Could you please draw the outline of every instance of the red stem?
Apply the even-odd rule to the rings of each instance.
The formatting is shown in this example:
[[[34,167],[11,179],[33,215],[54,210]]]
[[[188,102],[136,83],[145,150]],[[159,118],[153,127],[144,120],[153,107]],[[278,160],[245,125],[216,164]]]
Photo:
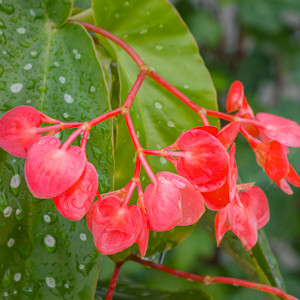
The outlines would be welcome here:
[[[179,157],[184,157],[186,156],[185,153],[177,151],[173,151],[155,150],[143,149],[143,153],[149,155],[153,155],[165,157],[174,157],[172,156]]]
[[[40,127],[36,128],[36,133],[42,133],[52,131],[60,130],[69,128],[69,129],[77,127],[78,127],[83,124],[81,123],[78,122],[74,123],[59,123],[61,124],[45,127]]]
[[[266,292],[272,293],[276,295],[280,296],[288,300],[299,300],[299,299],[284,292],[278,288],[262,284],[234,278],[213,276],[204,276],[193,274],[178,270],[159,264],[149,261],[144,260],[134,255],[130,255],[129,259],[138,263],[160,271],[171,274],[171,275],[199,282],[208,285],[215,283],[220,283],[242,286]]]
[[[85,130],[85,128],[81,126],[80,128],[79,128],[71,134],[62,146],[61,149],[63,150],[67,150],[67,149],[78,136],[79,134]]]
[[[87,124],[90,127],[92,127],[96,125],[101,122],[113,117],[122,113],[121,110],[121,108],[118,108],[114,110],[104,114],[100,116],[95,118],[95,119],[88,121]]]
[[[126,108],[129,110],[135,97],[137,94],[142,84],[145,79],[147,72],[146,70],[141,70],[137,77],[137,78],[125,101],[123,105],[122,106],[124,111],[124,108]]]
[[[144,62],[136,52],[125,42],[113,34],[103,29],[91,24],[79,21],[70,20],[69,22],[77,23],[82,25],[83,26],[88,30],[98,34],[105,37],[114,42],[122,48],[129,54],[136,64],[140,67],[144,66],[145,64]]]
[[[172,85],[158,74],[156,72],[152,71],[148,73],[148,76],[154,80],[174,95],[180,100],[184,103],[195,112],[199,115],[204,113],[205,115],[205,109],[204,109],[196,104],[181,92]]]
[[[89,137],[89,131],[88,130],[84,131],[84,132],[81,142],[80,148],[85,151],[88,137]]]
[[[117,262],[115,265],[115,266],[111,280],[109,286],[105,299],[106,300],[111,300],[113,297],[114,292],[117,284],[117,282],[119,275],[120,269],[123,263],[124,262]]]
[[[132,181],[129,189],[124,200],[122,204],[122,207],[128,206],[128,204],[130,201],[132,195],[136,186],[136,182],[134,181]]]

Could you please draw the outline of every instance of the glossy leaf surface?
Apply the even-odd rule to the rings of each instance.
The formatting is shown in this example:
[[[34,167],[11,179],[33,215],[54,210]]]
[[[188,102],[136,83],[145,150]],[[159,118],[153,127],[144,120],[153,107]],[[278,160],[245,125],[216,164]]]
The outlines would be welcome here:
[[[1,1],[0,8],[2,39],[1,50],[0,105],[1,115],[13,107],[21,105],[30,105],[52,117],[65,121],[85,121],[103,113],[109,109],[105,80],[98,62],[92,41],[86,31],[76,24],[66,24],[58,29],[68,18],[73,1],[63,1],[15,0],[13,1]],[[0,149],[0,225],[0,297],[23,299],[92,299],[98,275],[100,256],[95,248],[92,236],[86,227],[85,220],[74,222],[67,220],[58,213],[51,199],[41,200],[33,198],[25,183],[24,170],[24,159],[14,157]],[[91,132],[87,148],[87,157],[95,166],[98,173],[101,191],[106,193],[112,186],[112,158],[111,125],[109,121],[99,125]],[[59,137],[64,141],[70,131],[63,131]]]

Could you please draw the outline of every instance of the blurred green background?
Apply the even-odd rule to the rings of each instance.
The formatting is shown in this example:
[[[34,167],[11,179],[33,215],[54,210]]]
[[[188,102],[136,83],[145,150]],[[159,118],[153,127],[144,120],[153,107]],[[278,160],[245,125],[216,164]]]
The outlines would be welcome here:
[[[234,80],[241,80],[245,87],[245,94],[255,113],[263,111],[280,115],[292,119],[300,124],[300,0],[244,0],[240,1],[226,0],[174,0],[172,1],[197,41],[202,56],[210,72],[218,94],[219,110],[224,111],[227,90]],[[300,297],[300,190],[293,188],[295,195],[289,196],[284,194],[262,171],[257,165],[253,153],[241,136],[239,136],[236,155],[239,174],[243,182],[254,182],[265,191],[269,200],[271,215],[270,221],[264,228],[272,248],[278,260],[287,291],[295,296]],[[164,264],[189,272],[205,275],[227,276],[248,279],[227,254],[216,248],[216,243],[207,236],[200,228],[196,228],[183,244],[165,254]],[[155,271],[150,270],[129,261],[122,267],[120,280],[131,281],[166,290],[179,290],[200,285]],[[248,289],[217,284],[209,287],[202,287],[211,293],[215,299],[266,299],[262,293]],[[112,274],[113,264],[108,258],[104,257],[100,276],[101,280],[109,278]],[[288,157],[295,169],[300,173],[300,149],[291,149]]]

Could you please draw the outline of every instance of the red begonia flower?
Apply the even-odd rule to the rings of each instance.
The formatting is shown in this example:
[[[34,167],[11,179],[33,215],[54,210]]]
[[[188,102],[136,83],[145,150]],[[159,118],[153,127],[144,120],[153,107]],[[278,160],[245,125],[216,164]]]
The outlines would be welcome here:
[[[92,164],[88,162],[83,173],[78,181],[70,188],[63,193],[53,198],[56,207],[61,214],[65,217],[71,220],[80,220],[86,213],[93,201],[98,187],[98,177],[97,172],[95,168]]]
[[[156,174],[158,178],[162,177],[168,180],[174,184],[179,189],[181,196],[180,202],[181,214],[181,221],[177,224],[180,226],[187,226],[195,223],[198,221],[205,211],[204,202],[202,195],[199,191],[197,191],[189,181],[182,177],[176,174],[169,172],[160,172]]]
[[[243,84],[239,81],[234,81],[231,85],[228,92],[226,100],[226,111],[230,113],[236,111],[240,110],[241,106],[242,107],[244,95],[244,88]]]
[[[37,143],[33,144],[28,153],[25,165],[25,176],[28,188],[35,197],[40,198],[53,198],[63,193],[75,184],[81,176],[86,166],[86,156],[84,151],[76,146],[72,146],[65,150],[60,148],[61,144],[60,140],[53,136],[43,136]]]
[[[215,137],[204,130],[196,129],[192,129],[182,133],[175,143],[184,155],[175,160],[175,164],[178,174],[188,179],[191,183],[196,184],[199,190],[201,191],[201,187],[212,182],[213,184],[215,179],[221,185],[212,185],[215,190],[224,183],[228,166],[228,155],[226,150],[220,141]]]
[[[146,188],[144,196],[144,202],[150,229],[154,231],[165,231],[171,229],[177,225],[184,226],[190,225],[196,223],[205,211],[203,198],[200,192],[196,191],[192,184],[184,178],[178,175],[168,172],[159,172],[157,175],[157,183],[148,185]]]
[[[147,217],[143,211],[143,209],[140,209],[142,217],[142,225],[140,233],[136,241],[136,242],[138,245],[141,256],[144,257],[146,254],[148,244],[149,236],[149,226]]]
[[[40,112],[34,108],[30,106],[20,106],[12,109],[2,116],[0,120],[0,146],[6,151],[15,156],[20,157],[26,157],[29,149],[33,144],[39,140],[43,136],[35,130],[40,126],[42,122]]]
[[[230,228],[234,234],[238,237],[244,246],[246,250],[250,249],[256,244],[257,240],[257,221],[256,216],[251,203],[251,199],[247,193],[241,193],[240,196],[237,192],[236,195],[231,203],[226,207],[228,216],[228,220],[230,225]]]
[[[96,202],[98,202],[93,209],[94,210],[92,218],[92,227],[91,227],[94,238],[95,245],[99,252],[105,255],[111,255],[119,252],[129,247],[134,243],[135,243],[140,233],[142,226],[142,216],[140,210],[137,206],[133,205],[122,207],[122,202],[117,196],[110,196]]]
[[[255,214],[257,222],[257,228],[259,229],[266,225],[269,220],[270,215],[268,202],[267,198],[265,194],[260,188],[255,186],[251,186],[244,192],[240,194],[240,196],[245,194],[246,193],[250,198],[250,203]]]
[[[217,246],[219,246],[224,235],[230,228],[228,221],[227,211],[226,207],[224,208],[219,210],[216,215],[215,218],[214,222],[216,239],[217,243]]]
[[[236,147],[234,143],[229,152],[229,166],[225,182],[221,187],[213,191],[209,192],[202,192],[206,206],[212,210],[219,210],[225,207],[229,202],[233,200],[236,192],[237,170],[235,158],[235,149]]]
[[[292,147],[300,147],[300,126],[295,122],[282,117],[281,117],[267,113],[258,113],[255,118],[265,126],[263,130],[266,136],[271,140],[275,140],[279,142],[284,145]]]

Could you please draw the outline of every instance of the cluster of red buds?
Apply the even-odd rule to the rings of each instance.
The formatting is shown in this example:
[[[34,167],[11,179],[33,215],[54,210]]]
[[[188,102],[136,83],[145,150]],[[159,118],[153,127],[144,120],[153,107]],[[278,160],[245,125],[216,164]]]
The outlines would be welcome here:
[[[96,247],[102,254],[112,254],[122,251],[137,242],[142,257],[146,255],[148,242],[149,230],[160,232],[170,230],[176,226],[188,226],[196,223],[204,213],[206,208],[216,211],[215,224],[217,244],[219,244],[227,230],[232,230],[241,241],[246,249],[252,248],[257,240],[257,230],[265,225],[269,219],[269,210],[267,198],[262,190],[252,184],[237,184],[238,173],[235,158],[235,139],[239,132],[245,137],[254,151],[258,163],[268,175],[284,192],[291,195],[292,191],[287,182],[300,187],[300,177],[289,163],[286,156],[288,152],[287,146],[300,147],[300,127],[295,122],[266,113],[260,113],[255,116],[244,95],[242,84],[238,81],[233,83],[229,91],[226,104],[227,111],[234,114],[218,114],[231,122],[219,131],[217,127],[209,125],[207,119],[202,115],[205,125],[183,132],[173,144],[161,150],[144,149],[140,145],[129,114],[129,108],[137,91],[136,86],[142,82],[140,73],[136,83],[122,107],[84,123],[64,123],[51,118],[29,106],[15,107],[0,118],[0,146],[13,155],[26,158],[25,169],[25,176],[28,188],[36,198],[52,198],[59,212],[69,220],[78,220],[86,216],[87,226],[93,234]],[[132,178],[126,186],[119,190],[100,195],[98,191],[98,178],[96,168],[87,161],[85,150],[89,132],[95,125],[119,114],[123,115],[137,153],[135,170]],[[159,172],[155,175],[147,162],[145,155],[158,155],[164,157],[175,166],[178,174],[167,172]],[[77,128],[62,145],[55,134],[66,128]],[[144,167],[152,183],[143,189],[140,180],[141,165]],[[139,192],[136,204],[129,205],[135,188]],[[80,147],[70,145],[83,132]],[[41,123],[54,125],[41,127]],[[97,194],[98,200],[93,203]]]

